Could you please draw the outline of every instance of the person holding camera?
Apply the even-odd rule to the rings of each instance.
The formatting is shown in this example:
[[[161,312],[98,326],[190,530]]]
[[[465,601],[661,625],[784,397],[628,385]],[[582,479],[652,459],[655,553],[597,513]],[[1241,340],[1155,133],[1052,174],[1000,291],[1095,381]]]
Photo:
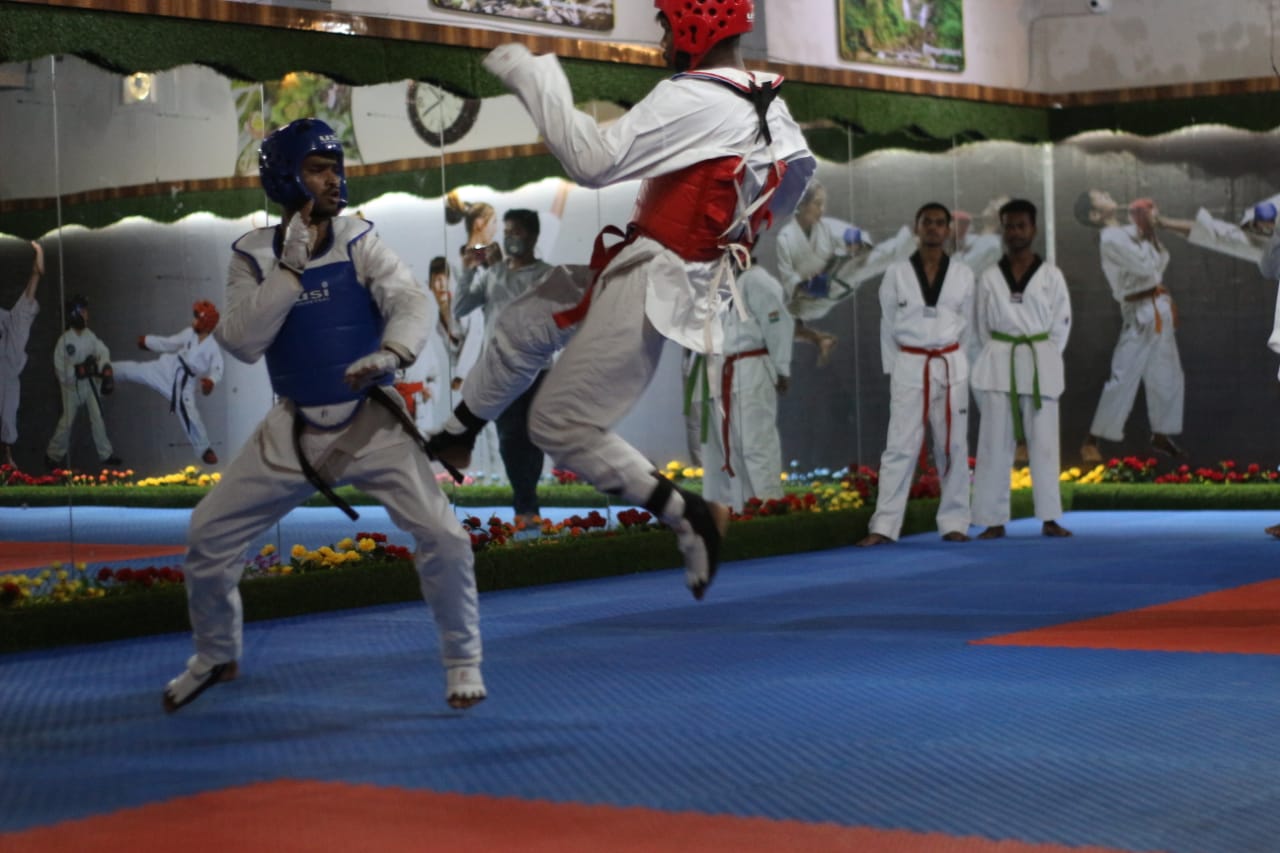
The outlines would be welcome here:
[[[464,250],[463,271],[453,312],[455,318],[460,319],[483,307],[485,347],[490,345],[499,315],[507,305],[536,286],[553,267],[534,255],[541,229],[537,211],[513,208],[505,213],[503,219],[503,246],[468,247]],[[536,489],[544,464],[544,453],[530,440],[528,428],[529,409],[550,363],[549,358],[531,385],[496,418],[500,453],[512,491],[516,529],[536,529],[540,510]]]
[[[108,347],[89,329],[89,301],[84,297],[76,294],[66,305],[67,329],[58,340],[53,356],[55,373],[61,385],[62,399],[62,415],[46,450],[46,466],[51,470],[65,467],[73,425],[82,407],[88,412],[94,445],[102,465],[122,465],[122,460],[114,454],[112,445],[107,435],[101,407],[101,398],[114,390],[114,378]]]

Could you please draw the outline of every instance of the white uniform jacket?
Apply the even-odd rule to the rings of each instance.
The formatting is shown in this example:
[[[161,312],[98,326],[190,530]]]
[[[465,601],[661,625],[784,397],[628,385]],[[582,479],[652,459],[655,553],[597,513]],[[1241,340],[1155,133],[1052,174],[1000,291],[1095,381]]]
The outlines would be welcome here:
[[[765,349],[768,354],[737,360],[734,373],[734,391],[748,391],[748,385],[776,386],[778,377],[790,377],[795,323],[787,309],[784,288],[764,267],[754,266],[739,276],[739,290],[745,302],[748,318],[744,321],[737,310],[730,310],[724,317],[724,347],[726,356]],[[708,373],[710,396],[719,397],[722,392],[721,373],[724,357],[716,356],[711,358]],[[753,369],[759,364],[763,369]]]
[[[1049,262],[1042,262],[1033,271],[1021,293],[1016,293],[1009,281],[1002,264],[991,265],[979,279],[977,285],[974,332],[982,349],[971,367],[970,383],[971,389],[1009,393],[1011,389],[1011,349],[1018,394],[1032,395],[1037,368],[1041,396],[1058,399],[1065,388],[1065,375],[1062,354],[1068,341],[1071,325],[1071,309],[1066,282],[1060,270]],[[1028,344],[1017,344],[992,339],[992,331],[1015,337],[1027,337],[1048,333],[1049,339]]]
[[[1137,226],[1109,226],[1103,229],[1100,236],[1100,245],[1102,268],[1114,297],[1121,307],[1123,322],[1143,326],[1153,325],[1156,315],[1156,299],[1128,302],[1127,297],[1150,290],[1162,284],[1162,277],[1170,259],[1169,251],[1160,244],[1140,239]],[[1167,300],[1167,295],[1158,298]]]
[[[36,300],[28,297],[24,294],[19,295],[11,310],[0,309],[0,375],[16,377],[21,373],[27,362],[27,354],[26,349],[32,324],[40,309]]]
[[[194,328],[188,327],[171,336],[146,335],[144,341],[148,350],[165,354],[159,361],[170,361],[175,372],[178,368],[178,358],[198,378],[209,378],[215,383],[221,383],[224,367],[221,351],[214,336],[209,334],[202,342]]]
[[[383,345],[400,355],[403,362],[412,361],[423,348],[438,311],[426,291],[414,279],[407,265],[377,238],[372,223],[354,216],[332,219],[331,240],[308,261],[308,268],[352,259],[360,282],[368,288],[384,320]],[[275,228],[254,229],[236,241],[229,271],[225,310],[214,336],[237,359],[250,364],[261,358],[283,325],[288,314],[303,291],[297,276],[280,265],[274,251]],[[298,465],[292,442],[292,406],[281,401],[267,414],[267,427],[261,431],[264,455],[272,462],[297,471]],[[342,439],[342,449],[358,457],[383,446],[349,430],[319,431],[308,429],[303,438],[304,450],[318,468],[321,456]],[[348,418],[355,402],[332,407],[313,407],[307,410],[307,421],[318,424],[339,424]]]
[[[59,338],[54,351],[54,369],[60,383],[64,386],[72,386],[76,384],[75,366],[91,356],[96,357],[99,369],[110,363],[110,354],[108,348],[89,328],[81,330],[69,329]],[[99,381],[97,377],[93,377],[95,384]]]
[[[666,79],[617,121],[602,129],[590,115],[575,109],[571,88],[555,55],[534,56],[521,44],[508,44],[490,53],[483,65],[519,97],[552,152],[575,182],[589,188],[671,174],[705,161],[732,156],[747,158],[742,187],[747,201],[756,200],[779,161],[787,163],[786,174],[767,205],[776,219],[790,215],[817,165],[783,99],[774,100],[767,115],[774,143],[767,148],[759,138],[759,122],[752,104],[725,86],[702,78]],[[600,280],[618,278],[646,288],[645,314],[660,334],[695,352],[720,352],[722,329],[718,318],[723,261],[687,262],[652,239],[639,238],[616,256]],[[721,68],[700,70],[739,83],[774,81],[777,75]]]
[[[793,219],[781,228],[777,235],[776,246],[778,277],[789,299],[793,296],[799,284],[822,272],[832,257],[845,251],[843,240],[834,233],[834,221],[825,218],[813,225],[807,235],[799,224]]]
[[[935,307],[928,306],[913,261],[909,259],[891,265],[885,274],[879,292],[881,311],[881,352],[884,372],[892,377],[892,382],[910,388],[924,388],[923,364],[928,356],[901,352],[903,346],[937,351],[958,343],[960,348],[932,360],[930,371],[932,381],[953,384],[964,382],[969,374],[966,350],[969,340],[974,294],[973,272],[956,260],[949,261]]]

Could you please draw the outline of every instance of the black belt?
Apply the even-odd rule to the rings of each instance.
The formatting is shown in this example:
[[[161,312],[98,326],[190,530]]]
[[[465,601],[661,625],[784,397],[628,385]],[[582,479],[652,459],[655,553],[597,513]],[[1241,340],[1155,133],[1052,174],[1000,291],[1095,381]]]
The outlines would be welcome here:
[[[301,445],[301,437],[307,424],[299,410],[295,408],[293,427],[293,444],[302,472],[309,483],[331,503],[353,520],[358,520],[358,513],[325,482],[306,457]],[[398,405],[383,386],[374,386],[367,391],[367,396],[392,414],[423,452],[433,461],[438,461],[457,482],[461,483],[464,477],[456,468],[436,458],[430,451],[426,440],[406,411]]]

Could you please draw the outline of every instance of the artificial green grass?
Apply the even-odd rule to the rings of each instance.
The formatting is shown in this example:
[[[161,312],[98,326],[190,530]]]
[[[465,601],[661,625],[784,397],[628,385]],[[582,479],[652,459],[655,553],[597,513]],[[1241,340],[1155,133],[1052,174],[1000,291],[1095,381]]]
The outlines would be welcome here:
[[[208,488],[196,486],[172,485],[168,486],[10,486],[0,488],[0,507],[97,506],[114,506],[134,508],[193,508],[207,492]],[[590,486],[575,484],[545,484],[538,487],[539,499],[543,505],[561,507],[603,507],[609,504],[608,498]],[[512,499],[511,487],[503,485],[478,485],[456,486],[449,484],[444,486],[445,493],[455,505],[467,507],[510,506]],[[378,503],[367,494],[353,487],[345,486],[335,491],[353,506],[372,505]],[[322,496],[316,495],[304,502],[308,506],[324,506],[329,504]]]
[[[477,586],[484,592],[680,567],[681,561],[672,532],[664,530],[599,534],[484,549],[476,557]],[[102,641],[187,630],[184,589],[173,585],[116,593],[101,599],[39,604],[0,610],[0,653]],[[377,567],[352,567],[285,576],[255,578],[241,584],[246,622],[334,610],[419,600],[418,576],[408,562]],[[724,544],[722,574],[732,574],[738,561],[847,546],[866,535],[872,508],[845,511],[789,514],[734,523]],[[904,523],[903,535],[933,530],[937,500],[912,501]],[[1030,513],[1030,494],[1014,494],[1014,512],[1019,516]],[[687,594],[677,588],[672,596]]]
[[[482,592],[606,577],[644,571],[676,568],[682,563],[673,536],[667,529],[641,532],[621,532],[492,547],[476,555],[477,584]],[[184,589],[175,585],[109,595],[103,599],[41,604],[0,610],[0,653],[187,630]],[[350,608],[419,600],[420,592],[416,573],[408,563],[374,567],[356,567],[253,579],[241,584],[247,622]],[[849,546],[867,534],[872,507],[855,510],[789,514],[734,523],[724,544],[722,573],[727,576],[740,569],[733,562]],[[1145,510],[1280,509],[1280,485],[1065,484],[1062,499],[1066,510]],[[547,506],[599,506],[604,502],[589,486],[545,486]],[[934,531],[937,500],[918,500],[909,502],[902,535]],[[502,505],[510,500],[510,490],[495,485],[458,488],[458,505]],[[1021,490],[1011,496],[1014,518],[1032,515],[1031,491]],[[134,489],[101,487],[83,491],[120,494],[163,494],[165,487]],[[170,487],[181,495],[203,491],[190,487]],[[70,490],[42,487],[40,491],[63,492]]]

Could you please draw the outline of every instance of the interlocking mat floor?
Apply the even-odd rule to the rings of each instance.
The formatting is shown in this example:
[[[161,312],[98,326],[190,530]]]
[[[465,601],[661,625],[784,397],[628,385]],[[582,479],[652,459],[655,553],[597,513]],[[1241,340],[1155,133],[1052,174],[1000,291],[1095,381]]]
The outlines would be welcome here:
[[[702,851],[1168,851],[1242,853],[1280,849],[1280,543],[1262,534],[1270,513],[1114,513],[1069,514],[1072,540],[1043,539],[1034,521],[1014,522],[1006,540],[950,545],[929,534],[876,549],[850,549],[726,565],[703,603],[690,599],[678,571],[483,595],[487,701],[464,713],[446,707],[433,630],[424,605],[402,605],[248,624],[240,679],[217,686],[174,715],[161,712],[159,691],[189,655],[189,638],[175,635],[0,657],[0,850],[241,851],[365,850]]]

